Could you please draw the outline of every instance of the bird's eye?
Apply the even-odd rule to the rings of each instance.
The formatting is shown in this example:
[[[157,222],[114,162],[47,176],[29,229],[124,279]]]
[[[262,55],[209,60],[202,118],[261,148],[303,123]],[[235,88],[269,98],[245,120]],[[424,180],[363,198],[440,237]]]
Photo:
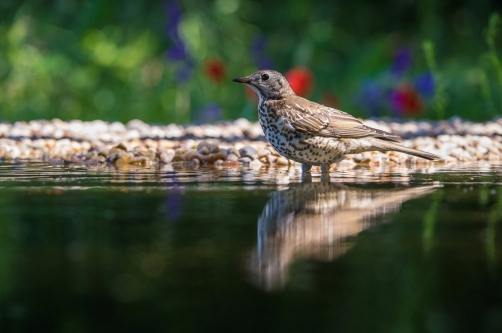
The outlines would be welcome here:
[[[261,78],[264,82],[265,81],[269,79],[269,75],[267,74],[262,74]]]

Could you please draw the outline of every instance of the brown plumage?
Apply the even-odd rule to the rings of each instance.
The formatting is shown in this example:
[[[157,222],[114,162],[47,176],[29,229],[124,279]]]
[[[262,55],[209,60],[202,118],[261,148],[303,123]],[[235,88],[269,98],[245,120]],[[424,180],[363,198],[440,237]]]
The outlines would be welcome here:
[[[342,111],[321,105],[298,96],[292,90],[284,76],[273,70],[261,70],[249,76],[235,79],[232,81],[246,84],[253,89],[260,99],[258,107],[260,123],[268,141],[280,154],[295,161],[302,163],[302,170],[309,171],[312,165],[320,165],[323,172],[328,172],[330,164],[343,160],[346,155],[374,150],[381,151],[398,151],[430,160],[440,160],[439,156],[403,146],[399,137],[390,133],[364,125],[361,121]]]
[[[436,188],[432,186],[406,187],[379,189],[370,189],[327,183],[303,183],[291,186],[286,190],[275,191],[264,208],[258,220],[258,244],[251,254],[249,264],[252,281],[269,291],[281,288],[286,281],[290,264],[299,259],[311,258],[332,260],[344,254],[351,246],[346,240],[375,224],[374,216],[390,214],[399,210],[403,202],[432,193]]]
[[[277,102],[273,102],[277,108],[278,114],[284,118],[295,131],[308,134],[336,138],[359,138],[371,136],[390,141],[401,142],[400,137],[384,131],[366,126],[359,120],[345,112],[339,110],[315,103],[296,95],[287,95],[282,101],[282,105]]]

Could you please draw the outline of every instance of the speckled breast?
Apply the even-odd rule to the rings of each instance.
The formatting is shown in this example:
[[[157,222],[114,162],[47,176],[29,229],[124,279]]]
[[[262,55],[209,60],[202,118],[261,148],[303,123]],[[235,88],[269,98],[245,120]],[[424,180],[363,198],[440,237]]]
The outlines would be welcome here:
[[[274,112],[267,110],[267,106],[259,105],[259,121],[267,140],[276,150],[280,154],[296,162],[314,165],[319,165],[325,163],[333,163],[341,161],[347,153],[347,143],[335,139],[315,136],[294,131],[284,124],[284,119]]]

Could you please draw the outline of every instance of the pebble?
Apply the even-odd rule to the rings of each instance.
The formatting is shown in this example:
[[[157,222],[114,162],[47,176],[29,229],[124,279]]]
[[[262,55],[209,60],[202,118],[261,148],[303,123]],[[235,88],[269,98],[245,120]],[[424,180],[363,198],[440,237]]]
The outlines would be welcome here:
[[[165,125],[149,125],[140,120],[132,120],[125,124],[118,122],[109,123],[101,120],[86,122],[79,120],[64,121],[57,119],[9,123],[0,123],[0,160],[39,160],[48,161],[53,164],[68,163],[76,163],[84,165],[102,165],[111,164],[123,169],[131,166],[150,167],[161,164],[178,163],[190,163],[195,166],[206,165],[231,166],[248,165],[295,165],[299,164],[278,154],[266,141],[259,123],[241,119],[213,124],[187,125],[183,126],[173,124]],[[362,120],[366,125],[394,133],[404,138],[403,145],[437,154],[444,158],[443,163],[482,161],[497,163],[502,162],[502,117],[483,123],[476,123],[454,117],[443,121],[413,121],[376,119]],[[365,152],[350,156],[339,165],[384,165],[429,164],[433,163],[412,156],[395,152]]]
[[[256,159],[257,157],[256,149],[252,146],[248,145],[239,150],[240,155],[243,157],[247,157],[252,160]]]
[[[250,163],[253,160],[249,157],[241,157],[239,160],[239,162],[246,164]]]

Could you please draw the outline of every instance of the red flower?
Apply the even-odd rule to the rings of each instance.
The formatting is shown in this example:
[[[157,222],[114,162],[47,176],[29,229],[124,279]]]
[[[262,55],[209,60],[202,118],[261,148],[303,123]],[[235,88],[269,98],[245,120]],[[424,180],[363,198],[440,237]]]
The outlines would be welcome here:
[[[210,59],[205,62],[203,66],[203,70],[206,77],[211,80],[217,83],[219,83],[223,82],[226,78],[226,70],[225,65],[221,60],[217,59]]]
[[[311,92],[314,84],[314,77],[312,73],[308,68],[302,67],[296,67],[286,72],[285,76],[294,92],[298,95],[304,97],[308,96]]]
[[[391,103],[392,107],[400,113],[407,116],[416,116],[420,114],[423,110],[423,102],[415,88],[415,87],[409,84],[398,86],[391,96]]]

